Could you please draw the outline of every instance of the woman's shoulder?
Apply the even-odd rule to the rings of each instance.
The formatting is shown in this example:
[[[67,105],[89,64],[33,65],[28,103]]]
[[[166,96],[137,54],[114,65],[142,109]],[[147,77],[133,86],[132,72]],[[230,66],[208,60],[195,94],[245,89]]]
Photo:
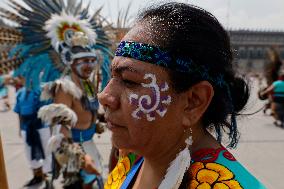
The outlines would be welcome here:
[[[192,161],[191,165],[189,169],[189,174],[190,178],[189,189],[193,189],[201,187],[210,188],[224,188],[228,189],[232,188],[241,189],[266,189],[246,168],[242,166],[228,150],[223,147],[215,149],[201,149],[192,154]]]

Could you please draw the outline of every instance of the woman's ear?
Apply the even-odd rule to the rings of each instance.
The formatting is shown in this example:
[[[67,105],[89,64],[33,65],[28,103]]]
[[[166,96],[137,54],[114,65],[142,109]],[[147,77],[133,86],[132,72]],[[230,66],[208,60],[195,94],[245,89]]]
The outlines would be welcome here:
[[[205,112],[210,104],[212,99],[214,95],[214,90],[211,84],[207,81],[201,81],[193,86],[185,92],[185,101],[183,121],[183,126],[188,127],[194,124],[195,124],[201,120],[202,116]]]

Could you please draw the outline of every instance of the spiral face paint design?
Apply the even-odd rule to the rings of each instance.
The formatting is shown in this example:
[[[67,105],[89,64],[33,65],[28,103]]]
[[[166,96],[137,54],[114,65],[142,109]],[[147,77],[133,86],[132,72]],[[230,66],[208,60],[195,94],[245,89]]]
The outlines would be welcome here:
[[[167,95],[161,95],[161,92],[165,92],[169,90],[169,86],[168,86],[167,82],[166,82],[159,87],[157,83],[156,76],[153,74],[145,74],[143,79],[151,79],[151,82],[147,84],[143,83],[141,84],[143,87],[151,89],[151,94],[149,95],[144,95],[140,96],[136,94],[130,94],[129,96],[129,100],[132,105],[139,106],[136,110],[132,112],[132,116],[137,119],[141,119],[143,115],[145,115],[148,121],[154,121],[156,118],[156,112],[160,117],[164,117],[167,111],[167,109],[165,106],[169,105],[171,102],[171,96]]]

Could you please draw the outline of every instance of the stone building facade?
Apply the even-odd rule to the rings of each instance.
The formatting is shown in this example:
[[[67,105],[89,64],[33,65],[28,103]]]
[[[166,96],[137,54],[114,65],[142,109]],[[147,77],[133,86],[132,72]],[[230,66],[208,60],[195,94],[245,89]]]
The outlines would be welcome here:
[[[269,48],[273,47],[277,49],[280,54],[280,58],[284,59],[284,32],[278,31],[264,31],[242,30],[230,30],[229,33],[231,39],[231,43],[234,50],[235,59],[234,62],[234,66],[242,73],[252,72],[257,73],[262,73],[265,67],[268,62],[267,57],[267,53]]]
[[[242,73],[254,72],[255,73],[262,73],[265,67],[268,62],[267,58],[267,54],[268,50],[272,47],[276,48],[280,54],[280,58],[284,59],[284,31],[280,31],[248,30],[227,30],[230,36],[232,47],[234,51],[234,66]],[[117,28],[115,32],[116,36],[114,40],[117,42],[120,40],[121,36],[127,32],[129,28]],[[0,51],[11,47],[11,45],[6,45],[0,44]],[[3,23],[0,18],[0,26],[9,27]],[[117,47],[114,45],[114,49]]]

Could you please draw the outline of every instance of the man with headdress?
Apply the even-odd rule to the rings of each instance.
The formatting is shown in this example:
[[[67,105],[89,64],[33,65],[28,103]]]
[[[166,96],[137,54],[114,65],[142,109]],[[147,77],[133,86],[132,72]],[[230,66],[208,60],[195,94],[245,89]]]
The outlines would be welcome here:
[[[77,122],[71,130],[72,134],[72,139],[75,143],[79,143],[82,147],[84,152],[90,155],[93,159],[96,170],[101,173],[102,170],[101,157],[92,139],[95,133],[101,133],[102,129],[99,124],[96,124],[97,116],[99,105],[97,98],[97,89],[94,83],[94,71],[98,63],[97,53],[88,46],[88,39],[82,32],[76,32],[72,37],[69,49],[64,49],[64,44],[58,47],[58,49],[68,62],[66,65],[70,67],[70,75],[66,76],[51,83],[45,86],[44,95],[52,96],[54,103],[66,105],[64,109],[69,109],[75,113],[77,117]],[[102,184],[101,176],[93,174],[93,175],[88,174],[84,171],[81,171],[81,175],[86,188],[87,184],[90,188],[94,180],[97,179],[99,185]],[[60,132],[65,133],[70,132],[62,127]],[[56,117],[60,116],[60,112],[53,117],[50,117],[50,121]],[[57,120],[57,124],[61,124],[61,122]],[[48,113],[51,110],[47,110]]]
[[[3,8],[0,11],[9,20],[16,23],[19,27],[15,28],[12,33],[6,30],[0,30],[0,35],[2,31],[6,34],[10,33],[8,42],[16,44],[16,47],[6,53],[10,55],[9,59],[4,61],[9,62],[9,71],[15,69],[17,73],[24,74],[27,87],[32,80],[36,87],[39,87],[41,83],[47,83],[44,87],[42,94],[42,99],[52,99],[54,103],[47,106],[42,107],[38,114],[41,119],[52,127],[53,133],[48,145],[49,152],[53,152],[56,160],[64,171],[64,185],[68,188],[82,178],[84,178],[85,187],[91,187],[92,182],[97,179],[101,185],[101,166],[99,154],[92,140],[95,132],[98,133],[101,127],[96,123],[99,106],[96,95],[98,88],[105,86],[110,75],[109,70],[110,59],[111,52],[108,50],[111,44],[105,30],[104,22],[98,10],[91,15],[89,13],[89,7],[80,1],[72,0],[68,1],[32,0],[23,1],[30,9],[12,0],[9,3],[17,14]],[[96,174],[94,175],[89,175],[82,171],[82,168]],[[96,169],[92,169],[92,164],[90,156],[92,155]],[[99,75],[102,75],[102,81],[100,80]],[[59,175],[53,174],[55,178]],[[0,67],[0,71],[5,71]],[[80,176],[76,175],[80,172]]]

